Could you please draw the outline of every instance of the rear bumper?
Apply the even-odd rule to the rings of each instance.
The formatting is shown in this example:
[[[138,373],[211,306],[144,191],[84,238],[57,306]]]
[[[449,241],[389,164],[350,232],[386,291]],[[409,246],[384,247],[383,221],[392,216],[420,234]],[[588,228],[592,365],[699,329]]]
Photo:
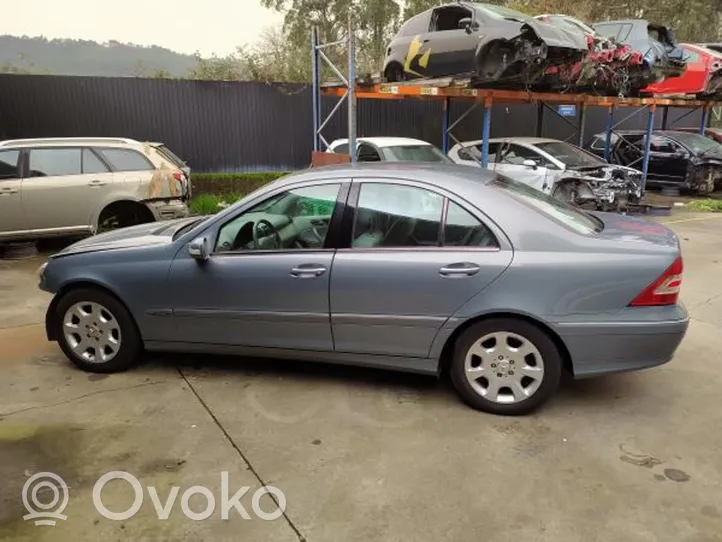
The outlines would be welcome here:
[[[166,200],[148,201],[146,204],[153,214],[156,220],[156,221],[169,220],[188,217],[189,215],[189,209],[186,203],[179,199],[174,200]]]
[[[676,306],[677,318],[667,320],[649,321],[588,322],[562,323],[554,326],[569,351],[575,378],[585,378],[614,373],[633,371],[654,367],[669,362],[686,334],[689,324],[689,317],[683,306]]]

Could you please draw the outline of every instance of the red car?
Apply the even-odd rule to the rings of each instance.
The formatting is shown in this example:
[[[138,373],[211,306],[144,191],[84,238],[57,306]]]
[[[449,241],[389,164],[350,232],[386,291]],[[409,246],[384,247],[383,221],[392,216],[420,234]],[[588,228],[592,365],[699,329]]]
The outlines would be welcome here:
[[[641,91],[645,94],[666,95],[694,95],[701,98],[722,97],[722,53],[713,50],[703,46],[684,43],[680,44],[687,57],[687,66],[682,76],[667,78],[661,82],[652,84]]]

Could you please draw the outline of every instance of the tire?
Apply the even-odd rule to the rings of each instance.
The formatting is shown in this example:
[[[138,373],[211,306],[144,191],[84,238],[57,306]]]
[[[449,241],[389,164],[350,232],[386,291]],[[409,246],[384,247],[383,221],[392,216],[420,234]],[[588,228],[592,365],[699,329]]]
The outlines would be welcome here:
[[[402,66],[396,63],[392,63],[386,70],[385,78],[388,83],[396,83],[403,82],[407,79]]]
[[[142,349],[142,341],[136,325],[130,313],[120,301],[113,296],[99,289],[83,288],[70,291],[59,300],[55,315],[55,331],[58,342],[65,355],[80,368],[88,372],[101,373],[112,373],[124,371],[134,365]],[[71,330],[75,333],[69,332],[69,325],[79,326]],[[87,343],[87,350],[82,349]],[[103,355],[109,359],[102,360]]]
[[[512,318],[493,318],[473,325],[463,332],[456,341],[450,373],[451,380],[462,400],[472,408],[494,414],[514,416],[527,414],[538,408],[552,396],[558,386],[562,373],[562,359],[559,351],[549,336],[534,324]],[[507,334],[507,344],[512,350],[501,348],[502,354],[498,354],[500,334]],[[475,378],[467,378],[467,371],[479,374]],[[493,399],[486,396],[494,392],[495,385],[498,392]],[[472,349],[476,349],[482,356],[473,355]],[[517,347],[522,353],[512,352]],[[520,365],[525,374],[521,376]],[[522,356],[525,349],[528,353]]]

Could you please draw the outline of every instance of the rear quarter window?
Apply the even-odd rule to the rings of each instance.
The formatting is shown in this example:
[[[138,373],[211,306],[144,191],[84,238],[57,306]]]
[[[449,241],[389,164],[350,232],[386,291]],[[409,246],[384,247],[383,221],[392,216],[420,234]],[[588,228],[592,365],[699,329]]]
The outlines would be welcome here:
[[[585,212],[537,190],[529,186],[501,175],[497,175],[496,179],[492,181],[492,185],[505,192],[511,197],[534,209],[541,214],[581,234],[588,235],[601,232],[603,228],[603,223],[595,217]]]
[[[129,149],[104,148],[102,149],[96,149],[101,153],[108,163],[113,167],[114,171],[124,172],[135,171],[150,171],[156,169],[153,165],[147,158],[137,151]]]

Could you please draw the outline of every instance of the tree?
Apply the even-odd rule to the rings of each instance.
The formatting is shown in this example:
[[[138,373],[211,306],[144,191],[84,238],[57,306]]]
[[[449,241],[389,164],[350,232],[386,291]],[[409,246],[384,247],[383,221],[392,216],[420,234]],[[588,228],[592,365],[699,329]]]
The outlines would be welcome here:
[[[195,54],[196,62],[196,67],[192,70],[190,75],[192,79],[205,80],[235,81],[247,79],[248,72],[246,64],[244,60],[244,49],[238,48],[236,53],[223,57],[219,57],[215,55],[209,58],[204,58],[198,53]]]

